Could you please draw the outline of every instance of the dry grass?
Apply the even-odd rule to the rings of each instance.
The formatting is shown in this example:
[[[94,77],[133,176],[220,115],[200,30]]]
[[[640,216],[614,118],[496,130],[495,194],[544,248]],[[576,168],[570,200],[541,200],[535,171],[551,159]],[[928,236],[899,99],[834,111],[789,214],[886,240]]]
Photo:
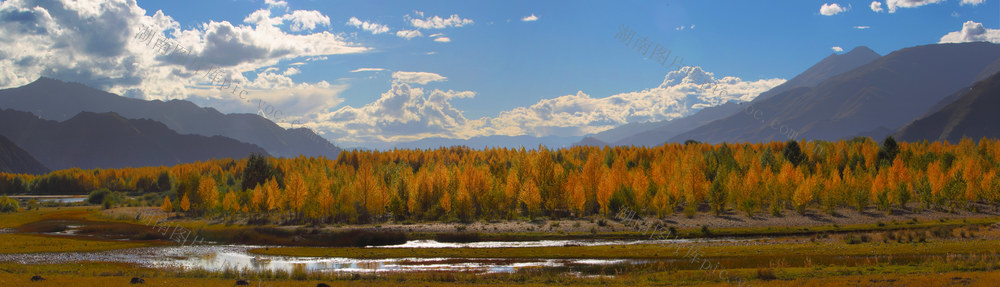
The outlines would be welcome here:
[[[56,252],[102,251],[107,250],[131,248],[150,246],[158,244],[147,242],[132,242],[105,240],[95,240],[43,235],[9,234],[0,234],[0,254],[21,253]]]

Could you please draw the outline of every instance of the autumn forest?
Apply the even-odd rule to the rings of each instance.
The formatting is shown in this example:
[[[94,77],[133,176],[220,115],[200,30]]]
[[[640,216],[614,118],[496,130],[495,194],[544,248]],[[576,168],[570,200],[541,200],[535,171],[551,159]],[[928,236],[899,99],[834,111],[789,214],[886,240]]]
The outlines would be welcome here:
[[[490,149],[480,151],[456,147],[433,150],[345,151],[335,160],[323,158],[268,158],[257,156],[239,160],[225,159],[173,166],[91,170],[69,169],[38,176],[11,174],[0,175],[0,194],[20,194],[93,193],[98,191],[146,196],[127,200],[122,196],[104,196],[106,208],[117,204],[152,205],[197,217],[244,216],[287,223],[359,223],[389,220],[429,221],[530,218],[544,216],[555,218],[597,215],[610,216],[626,206],[647,216],[661,217],[677,213],[691,217],[700,212],[719,214],[737,212],[752,216],[815,212],[834,213],[841,208],[864,210],[871,207],[887,214],[900,209],[939,209],[949,211],[978,206],[967,203],[977,202],[996,206],[1000,201],[1000,180],[997,176],[1000,141],[987,139],[977,142],[965,139],[956,145],[938,142],[905,143],[888,138],[880,144],[866,137],[846,141],[778,142],[759,144],[708,144],[692,142],[654,147],[576,147],[556,150]]]

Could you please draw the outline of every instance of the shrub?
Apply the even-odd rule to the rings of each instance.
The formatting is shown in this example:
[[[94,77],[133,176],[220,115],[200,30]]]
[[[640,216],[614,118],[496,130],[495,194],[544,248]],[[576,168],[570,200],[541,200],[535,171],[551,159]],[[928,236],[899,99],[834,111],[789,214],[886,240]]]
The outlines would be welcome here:
[[[111,191],[105,188],[100,188],[102,189],[95,190],[90,193],[87,199],[88,203],[97,205],[105,202],[105,199],[111,196]]]
[[[6,196],[2,196],[1,198],[0,196],[0,212],[16,212],[19,208],[19,204],[17,200],[10,198]]]
[[[777,279],[777,278],[773,269],[769,268],[759,268],[761,269],[757,269],[757,276],[756,276],[758,279],[768,281]]]

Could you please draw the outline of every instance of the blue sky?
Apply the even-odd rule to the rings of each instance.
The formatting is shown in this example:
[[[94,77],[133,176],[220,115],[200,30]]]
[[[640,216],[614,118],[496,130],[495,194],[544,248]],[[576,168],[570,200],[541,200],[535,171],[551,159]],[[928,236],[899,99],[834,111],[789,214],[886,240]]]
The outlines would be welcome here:
[[[428,137],[464,138],[490,135],[580,136],[630,122],[664,120],[689,115],[699,108],[733,100],[748,100],[802,71],[832,53],[865,45],[883,55],[905,47],[939,43],[951,32],[955,41],[1000,41],[1000,4],[995,0],[908,0],[870,1],[460,1],[184,1],[150,0],[133,3],[122,0],[90,5],[66,5],[72,17],[57,15],[59,3],[13,0],[0,2],[0,15],[39,15],[32,23],[12,21],[5,24],[3,39],[28,43],[0,47],[9,50],[22,50],[31,45],[53,48],[58,39],[69,42],[70,61],[94,61],[93,65],[51,64],[47,67],[23,68],[10,63],[17,75],[0,75],[0,86],[19,86],[42,74],[82,82],[132,97],[151,99],[186,99],[227,112],[257,112],[258,106],[241,101],[232,94],[208,92],[213,83],[187,74],[185,67],[167,62],[131,39],[138,27],[152,25],[168,39],[227,69],[229,77],[247,83],[251,96],[275,106],[282,114],[271,119],[285,125],[294,120],[330,139],[346,145],[413,140]],[[123,39],[107,42],[125,47],[116,62],[75,48],[71,41],[87,41],[78,35],[65,40],[71,25],[99,34],[110,26]],[[682,57],[683,66],[663,67],[614,37],[622,26],[671,51],[671,57]],[[26,27],[45,27],[54,40],[47,41],[24,31]],[[115,66],[122,59],[138,59],[139,69]],[[730,92],[722,99],[705,91],[719,86]],[[108,82],[108,75],[120,75],[121,82]],[[49,24],[34,5],[47,10]],[[10,60],[33,55],[8,53]],[[129,27],[112,25],[116,16]],[[67,59],[34,55],[53,62]],[[102,11],[99,16],[88,14],[90,10]],[[419,31],[420,37],[402,37]],[[225,61],[233,57],[246,60]]]

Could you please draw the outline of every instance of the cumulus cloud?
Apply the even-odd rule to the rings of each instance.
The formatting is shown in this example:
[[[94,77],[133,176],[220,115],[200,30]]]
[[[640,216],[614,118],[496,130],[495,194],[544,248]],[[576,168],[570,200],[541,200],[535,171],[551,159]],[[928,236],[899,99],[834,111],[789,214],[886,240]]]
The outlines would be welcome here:
[[[871,27],[869,26],[854,26],[853,28],[861,30],[868,29]]]
[[[981,4],[985,2],[985,0],[961,0],[960,4],[961,6],[968,5],[976,6]]]
[[[389,32],[390,28],[388,26],[381,24],[362,21],[355,17],[351,17],[347,23],[347,25],[353,26],[362,30],[371,32],[373,34],[379,34]]]
[[[972,21],[968,21],[963,24],[962,30],[948,33],[940,39],[939,43],[951,43],[974,42],[984,42],[1000,43],[1000,29],[990,29],[986,28],[980,23]]]
[[[889,13],[895,13],[898,8],[913,8],[941,2],[945,0],[887,0],[886,3]]]
[[[265,0],[266,5],[269,7],[287,7],[287,3],[286,1],[278,0]]]
[[[315,29],[317,25],[330,26],[330,18],[314,10],[304,11],[306,10],[296,10],[284,17],[284,19],[290,20],[292,23],[290,27],[292,31],[296,31],[311,30]]]
[[[414,18],[407,14],[404,18],[414,27],[424,29],[442,29],[450,27],[460,27],[474,23],[474,20],[462,18],[456,14],[452,14],[449,18],[444,18],[437,16],[428,17],[423,19],[418,18]],[[414,13],[419,17],[423,17],[423,12],[417,11]]]
[[[530,15],[522,18],[521,21],[528,22],[536,21],[540,18],[539,17],[533,14]]]
[[[830,16],[847,11],[847,9],[843,7],[836,3],[830,4],[826,3],[821,6],[820,11],[820,15]]]
[[[877,13],[883,12],[884,10],[882,7],[882,3],[878,1],[873,1],[870,5],[871,10]]]
[[[447,78],[435,73],[425,72],[412,72],[398,71],[393,73],[392,77],[394,82],[404,83],[411,84],[419,84],[423,85],[432,82],[441,81],[445,81]]]
[[[835,46],[831,48],[834,52],[839,53],[844,51],[843,48],[842,48],[838,46]]]
[[[566,136],[577,136],[598,132],[627,123],[669,120],[690,115],[703,108],[722,104],[728,101],[750,101],[761,93],[784,82],[781,78],[752,81],[744,81],[735,77],[715,78],[713,74],[696,67],[684,67],[668,74],[660,85],[652,88],[602,97],[595,97],[583,92],[539,100],[534,104],[503,111],[496,115],[475,119],[467,118],[464,113],[451,104],[452,100],[474,98],[476,94],[470,91],[461,92],[437,90],[429,91],[411,86],[419,78],[444,80],[444,76],[423,72],[395,72],[391,89],[374,102],[358,108],[348,106],[329,113],[321,114],[307,124],[345,143],[390,142],[409,141],[427,137],[464,138],[495,135]]]
[[[413,38],[422,36],[422,33],[418,30],[401,30],[396,32],[396,36],[399,37],[407,39],[411,39]]]
[[[414,140],[426,137],[442,135],[454,136],[456,130],[462,130],[469,122],[460,110],[452,106],[451,99],[473,98],[476,93],[468,91],[450,91],[435,90],[427,92],[420,88],[414,88],[403,82],[394,82],[391,88],[376,101],[357,108],[350,106],[343,107],[333,112],[321,114],[313,121],[306,124],[344,142],[401,141]]]
[[[441,36],[434,39],[435,42],[445,42],[443,43],[451,42],[451,39],[449,37],[445,37]]]
[[[20,86],[43,76],[82,83],[100,89],[130,97],[146,99],[188,99],[200,104],[211,103],[222,112],[255,112],[263,102],[287,115],[314,113],[330,109],[343,102],[338,95],[348,87],[323,81],[312,83],[295,82],[288,77],[300,73],[300,66],[312,59],[322,59],[329,55],[361,53],[371,49],[348,41],[332,32],[308,32],[316,27],[328,25],[327,17],[314,11],[272,12],[263,9],[253,12],[241,23],[211,21],[183,26],[160,10],[148,15],[135,0],[100,0],[84,1],[52,0],[42,1],[18,0],[0,2],[0,59],[0,88]],[[281,61],[295,62],[282,72],[275,67]],[[286,7],[283,1],[269,1],[268,6]],[[217,83],[209,79],[209,71],[216,77]],[[280,123],[286,119],[268,117]]]

